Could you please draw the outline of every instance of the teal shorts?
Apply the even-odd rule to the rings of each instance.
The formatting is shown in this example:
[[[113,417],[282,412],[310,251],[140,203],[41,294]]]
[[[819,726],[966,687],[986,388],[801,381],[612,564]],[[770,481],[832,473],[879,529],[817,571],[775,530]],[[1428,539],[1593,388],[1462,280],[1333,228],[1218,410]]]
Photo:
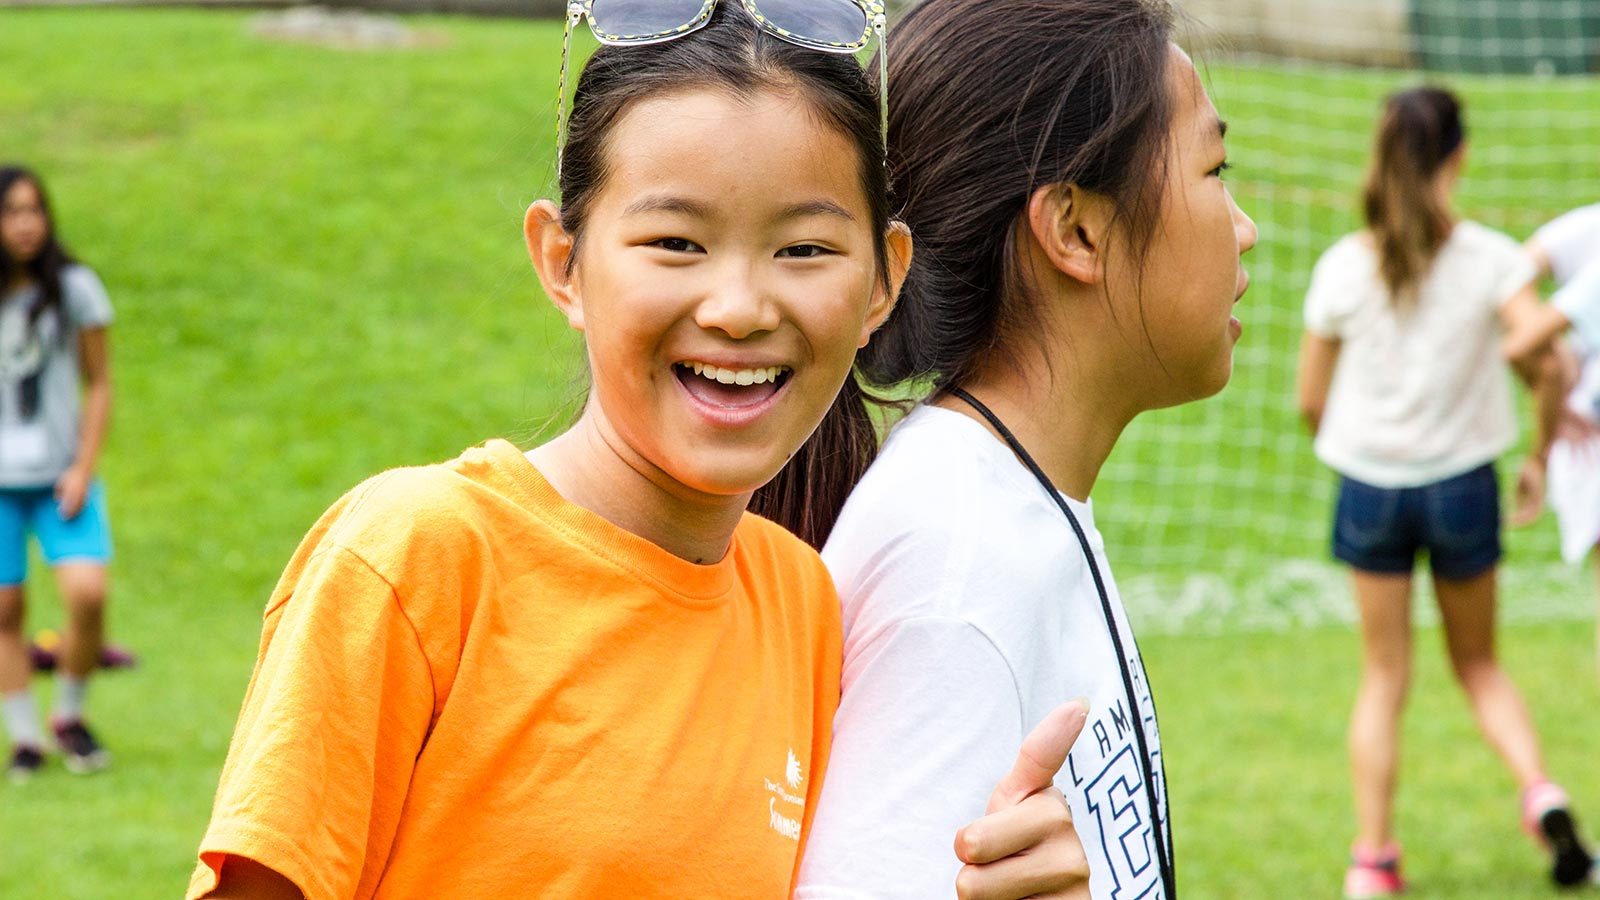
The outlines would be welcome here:
[[[96,478],[91,484],[82,509],[71,519],[63,519],[53,493],[53,487],[29,488],[0,488],[0,586],[21,585],[27,577],[27,538],[30,532],[37,538],[46,561],[53,566],[65,562],[109,562],[112,550],[103,484]]]

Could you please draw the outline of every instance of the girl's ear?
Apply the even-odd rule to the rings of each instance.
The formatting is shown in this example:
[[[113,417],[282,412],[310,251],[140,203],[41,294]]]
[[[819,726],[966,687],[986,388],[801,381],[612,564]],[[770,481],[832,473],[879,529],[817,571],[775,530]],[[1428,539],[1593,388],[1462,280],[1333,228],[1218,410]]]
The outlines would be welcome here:
[[[908,225],[899,221],[892,221],[885,239],[887,280],[874,279],[874,288],[857,348],[865,346],[874,332],[886,321],[894,307],[910,266],[913,253],[913,238]]]
[[[575,246],[573,238],[563,227],[559,208],[551,200],[539,200],[530,206],[525,214],[524,233],[531,260],[543,289],[551,301],[565,316],[571,327],[580,331],[584,330],[584,322],[581,295],[569,271],[569,265]]]
[[[1114,208],[1107,198],[1072,184],[1053,184],[1036,189],[1029,199],[1026,212],[1029,232],[1043,254],[1055,268],[1065,275],[1085,284],[1095,284],[1103,279],[1106,245]]]

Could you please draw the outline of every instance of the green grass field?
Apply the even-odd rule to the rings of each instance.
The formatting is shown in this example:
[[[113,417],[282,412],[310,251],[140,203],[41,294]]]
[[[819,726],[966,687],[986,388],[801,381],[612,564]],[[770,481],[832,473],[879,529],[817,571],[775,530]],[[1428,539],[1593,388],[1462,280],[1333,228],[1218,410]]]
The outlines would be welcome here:
[[[111,632],[143,655],[143,667],[96,682],[94,719],[118,758],[110,773],[78,780],[55,768],[22,789],[0,784],[0,898],[177,897],[184,886],[257,645],[261,607],[281,566],[315,515],[350,485],[383,467],[442,459],[492,435],[530,444],[566,415],[581,388],[579,346],[540,295],[520,242],[520,212],[549,185],[558,26],[427,18],[412,24],[443,36],[436,47],[350,53],[252,38],[247,15],[206,11],[4,10],[0,13],[0,158],[26,160],[46,173],[66,237],[108,282],[120,317],[113,331],[118,406],[105,464],[118,537]],[[1313,149],[1315,109],[1293,124],[1255,104],[1308,83],[1292,70],[1216,68],[1211,75],[1232,130],[1239,197],[1264,224],[1236,384],[1221,398],[1139,424],[1096,493],[1123,582],[1202,574],[1217,545],[1244,571],[1291,556],[1319,575],[1281,578],[1274,590],[1216,588],[1236,602],[1231,617],[1144,606],[1145,651],[1161,710],[1186,898],[1210,900],[1334,897],[1351,828],[1342,739],[1357,653],[1354,633],[1316,610],[1341,609],[1343,593],[1319,568],[1326,487],[1291,419],[1293,324],[1311,243],[1292,229],[1333,236],[1351,221],[1336,201],[1305,212],[1273,184],[1348,195],[1351,162],[1324,167],[1312,182],[1263,164],[1301,151],[1359,154],[1363,142]],[[1512,783],[1482,743],[1448,677],[1436,630],[1421,629],[1399,819],[1418,898],[1545,898],[1540,860],[1517,830]],[[1592,764],[1600,717],[1591,623],[1571,611],[1587,609],[1588,576],[1572,572],[1559,613],[1504,629],[1505,662],[1529,695],[1552,768],[1600,824],[1600,774]],[[1600,193],[1560,166],[1527,176],[1549,192],[1509,214],[1497,195],[1466,195],[1485,220],[1525,235],[1541,216]],[[1577,113],[1600,108],[1600,90],[1583,83],[1534,85],[1505,97]],[[1358,101],[1374,98],[1396,77],[1349,74],[1316,82]],[[1530,559],[1552,555],[1548,523],[1512,545]],[[58,623],[59,608],[41,580],[29,627]],[[1162,556],[1142,548],[1181,544],[1201,521],[1209,537]],[[1222,487],[1186,493],[1198,479],[1220,474]],[[1500,86],[1468,85],[1491,103]]]

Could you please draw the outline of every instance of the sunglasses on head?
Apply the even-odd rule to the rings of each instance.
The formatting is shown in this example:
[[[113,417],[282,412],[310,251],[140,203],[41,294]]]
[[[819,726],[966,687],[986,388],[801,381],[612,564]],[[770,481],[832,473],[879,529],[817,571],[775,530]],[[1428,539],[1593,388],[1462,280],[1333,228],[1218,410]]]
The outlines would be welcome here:
[[[765,32],[791,43],[823,52],[850,54],[864,50],[875,34],[879,39],[880,126],[887,143],[887,107],[886,48],[883,38],[887,19],[883,0],[725,0],[740,3]],[[557,171],[559,176],[566,135],[565,100],[572,34],[580,20],[587,20],[593,34],[603,44],[619,46],[644,45],[671,41],[698,30],[709,22],[718,0],[568,0],[557,110]]]

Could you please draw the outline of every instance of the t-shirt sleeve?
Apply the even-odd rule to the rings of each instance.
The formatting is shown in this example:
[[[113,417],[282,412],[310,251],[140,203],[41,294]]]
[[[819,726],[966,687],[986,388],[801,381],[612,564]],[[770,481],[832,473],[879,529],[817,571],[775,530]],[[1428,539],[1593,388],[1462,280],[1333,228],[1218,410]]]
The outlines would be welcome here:
[[[835,721],[830,762],[794,900],[934,900],[955,897],[955,878],[961,866],[952,846],[958,828],[983,815],[986,798],[1013,762],[1023,735],[1017,684],[1004,656],[982,631],[964,620],[929,616],[895,622],[846,659],[843,694]]]
[[[113,311],[107,291],[98,276],[89,268],[79,265],[67,268],[63,273],[63,292],[68,314],[72,322],[79,328],[95,328],[108,326],[113,319]]]
[[[214,888],[227,856],[247,857],[294,881],[308,900],[350,898],[375,885],[392,842],[411,772],[433,717],[433,689],[428,662],[391,586],[351,550],[326,541],[309,555],[297,577],[285,577],[267,613],[259,655],[221,777],[211,821],[200,847],[200,860],[187,895],[196,899]]]
[[[1341,338],[1351,305],[1351,294],[1355,287],[1351,282],[1350,264],[1345,241],[1326,251],[1313,268],[1304,306],[1304,326],[1306,330],[1321,337],[1333,339]]]
[[[1535,280],[1538,275],[1538,267],[1511,238],[1496,233],[1496,240],[1491,251],[1495,256],[1498,276],[1491,284],[1492,289],[1490,295],[1497,310]]]

